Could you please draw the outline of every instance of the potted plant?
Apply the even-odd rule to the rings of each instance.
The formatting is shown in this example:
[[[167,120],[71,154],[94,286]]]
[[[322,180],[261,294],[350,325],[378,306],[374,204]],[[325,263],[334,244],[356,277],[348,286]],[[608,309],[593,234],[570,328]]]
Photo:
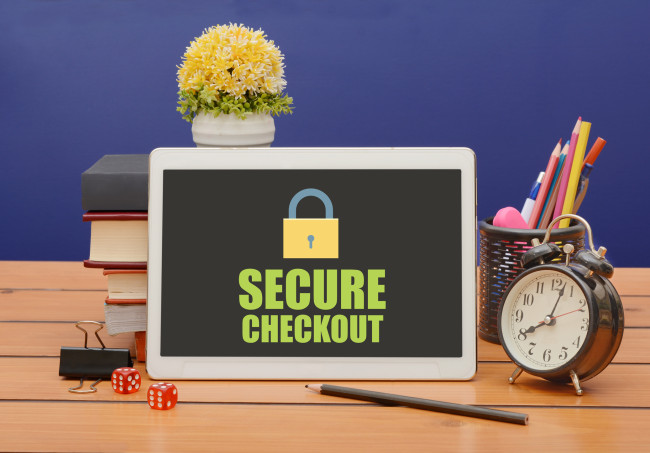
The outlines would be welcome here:
[[[272,116],[291,113],[293,100],[282,92],[285,86],[283,55],[273,41],[267,40],[264,32],[240,25],[229,24],[210,27],[200,36],[191,42],[182,58],[182,63],[178,68],[177,79],[179,87],[179,111],[187,121],[191,122],[194,141],[199,147],[214,146],[220,147],[269,146],[274,137],[275,128]]]

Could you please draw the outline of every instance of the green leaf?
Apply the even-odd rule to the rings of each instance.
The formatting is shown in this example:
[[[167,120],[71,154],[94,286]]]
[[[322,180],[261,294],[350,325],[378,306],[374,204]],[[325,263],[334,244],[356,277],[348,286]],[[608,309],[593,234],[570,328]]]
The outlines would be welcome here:
[[[264,93],[253,95],[247,92],[244,96],[237,98],[224,92],[210,90],[206,87],[201,87],[198,91],[190,90],[182,90],[178,92],[179,100],[177,109],[188,122],[192,122],[200,110],[212,114],[216,117],[221,113],[233,113],[241,119],[246,119],[247,113],[270,113],[274,116],[293,113],[293,99],[285,94],[272,94]]]

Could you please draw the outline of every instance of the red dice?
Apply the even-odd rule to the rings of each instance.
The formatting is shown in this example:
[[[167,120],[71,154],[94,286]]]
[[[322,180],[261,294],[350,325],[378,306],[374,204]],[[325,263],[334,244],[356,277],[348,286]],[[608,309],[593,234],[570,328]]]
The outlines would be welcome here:
[[[174,384],[162,382],[164,383],[158,383],[152,384],[149,388],[147,395],[150,408],[160,410],[167,410],[174,407],[178,399],[178,394],[177,389]]]
[[[119,368],[113,371],[111,378],[112,386],[115,392],[122,394],[129,394],[138,391],[141,385],[141,377],[139,371],[133,368],[123,367],[125,368]]]

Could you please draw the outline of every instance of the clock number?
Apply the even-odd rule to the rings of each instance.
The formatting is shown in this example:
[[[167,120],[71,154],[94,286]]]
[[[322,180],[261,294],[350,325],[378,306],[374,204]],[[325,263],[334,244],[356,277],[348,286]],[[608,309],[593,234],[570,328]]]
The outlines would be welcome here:
[[[534,297],[533,294],[525,294],[524,297],[523,304],[528,306],[532,306],[534,301]]]
[[[551,358],[551,351],[550,349],[546,349],[543,354],[543,359],[545,362],[549,362]]]
[[[520,341],[525,341],[527,337],[526,333],[526,329],[525,328],[521,328],[517,337]]]
[[[572,298],[573,296],[574,288],[573,284],[570,288],[570,292],[569,297]]]
[[[584,308],[586,305],[586,301],[585,299],[581,299],[579,300],[580,308]]]
[[[571,343],[577,347],[575,348],[579,348],[580,346],[580,341],[581,337],[579,335],[576,340],[573,342]]]
[[[533,350],[536,345],[536,343],[532,342],[529,343],[529,344],[531,347],[528,352],[529,355],[533,355]]]
[[[588,318],[582,318],[582,324],[580,328],[583,331],[587,331],[588,329]]]
[[[536,293],[541,294],[543,294],[544,284],[544,282],[537,282],[536,291]]]
[[[561,278],[557,278],[552,280],[552,288],[551,288],[554,292],[555,290],[559,291],[561,290],[566,286],[566,282],[565,281],[563,286],[562,282],[563,284],[563,280]]]
[[[515,313],[515,322],[519,323],[520,322],[523,320],[524,313],[523,312],[521,309],[517,309]]]
[[[561,352],[558,357],[559,357],[560,360],[565,360],[568,356],[568,348],[566,347],[562,347],[561,350]]]

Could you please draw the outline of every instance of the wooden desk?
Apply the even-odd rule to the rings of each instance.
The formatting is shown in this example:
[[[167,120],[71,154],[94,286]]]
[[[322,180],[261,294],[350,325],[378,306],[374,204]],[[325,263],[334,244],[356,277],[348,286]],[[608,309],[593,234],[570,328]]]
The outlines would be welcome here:
[[[602,374],[584,384],[585,396],[577,397],[572,387],[557,385],[524,375],[513,386],[506,383],[513,369],[501,347],[479,340],[478,374],[471,382],[353,382],[340,384],[382,391],[529,413],[530,425],[521,426],[397,407],[388,407],[318,395],[306,390],[303,382],[246,381],[242,382],[178,381],[180,401],[172,411],[151,411],[145,402],[145,392],[118,396],[105,381],[99,384],[97,394],[75,395],[66,390],[76,383],[58,377],[59,347],[80,345],[83,338],[72,322],[84,319],[102,320],[106,281],[100,271],[82,268],[82,263],[0,262],[0,451],[428,451],[646,451],[650,446],[650,269],[617,269],[614,281],[623,299],[627,326],[621,347],[614,361]],[[109,347],[129,347],[133,343],[132,335],[102,336]],[[144,389],[152,382],[145,378]]]

